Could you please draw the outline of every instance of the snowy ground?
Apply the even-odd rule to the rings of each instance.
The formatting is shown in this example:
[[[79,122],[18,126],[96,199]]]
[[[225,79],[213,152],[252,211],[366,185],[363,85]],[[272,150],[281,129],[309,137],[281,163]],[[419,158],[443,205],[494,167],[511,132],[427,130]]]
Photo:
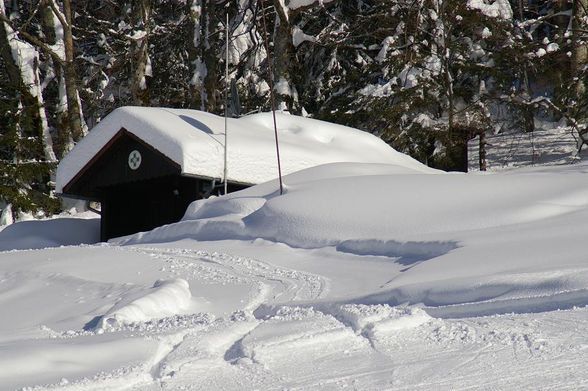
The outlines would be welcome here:
[[[274,181],[229,196],[193,203],[182,222],[106,244],[57,246],[67,237],[54,234],[78,229],[74,220],[69,227],[37,229],[33,243],[44,243],[45,249],[0,252],[0,389],[121,390],[284,389],[452,390],[459,389],[588,389],[588,267],[585,245],[588,228],[588,164],[541,168],[529,168],[499,173],[448,174],[416,171],[397,165],[333,164],[287,176],[285,195],[278,196]],[[18,223],[0,232],[0,244],[8,247],[7,233],[21,230]],[[89,230],[76,240],[90,242],[96,233]],[[46,243],[43,232],[52,237]]]
[[[580,153],[578,153],[578,137],[574,129],[563,124],[557,124],[535,120],[535,131],[528,133],[510,133],[506,132],[493,135],[487,135],[486,143],[487,161],[487,170],[492,171],[500,171],[525,166],[573,164],[581,158],[585,158],[588,153],[585,145]],[[468,148],[469,162],[469,170],[474,171],[479,170],[479,137],[470,141]]]

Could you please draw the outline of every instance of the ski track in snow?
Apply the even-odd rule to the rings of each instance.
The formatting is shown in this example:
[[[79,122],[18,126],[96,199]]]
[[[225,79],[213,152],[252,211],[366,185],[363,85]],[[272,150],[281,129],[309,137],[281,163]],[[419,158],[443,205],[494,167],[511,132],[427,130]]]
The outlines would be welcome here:
[[[309,273],[280,267],[254,259],[215,252],[211,253],[202,250],[149,248],[129,247],[130,251],[139,252],[153,257],[162,259],[168,263],[168,269],[163,271],[169,271],[175,275],[188,280],[199,280],[211,283],[253,283],[257,285],[260,296],[255,298],[246,306],[245,310],[253,310],[266,299],[274,301],[282,298],[289,301],[312,300],[319,299],[328,292],[329,279]],[[273,294],[273,297],[263,297],[267,294]],[[267,287],[271,287],[269,293]]]
[[[105,331],[103,336],[93,331],[74,331],[52,334],[57,339],[96,338],[116,334],[123,338],[142,338],[157,344],[151,359],[87,378],[22,389],[27,390],[55,389],[76,391],[85,390],[315,389],[337,389],[348,387],[359,389],[497,389],[525,387],[530,384],[540,384],[539,378],[558,386],[553,389],[575,389],[588,386],[588,376],[582,368],[588,359],[588,344],[584,337],[588,331],[588,309],[584,308],[539,313],[496,315],[468,318],[433,318],[420,308],[399,306],[328,303],[323,300],[329,289],[329,280],[321,276],[280,267],[254,259],[219,253],[171,248],[121,247],[121,251],[131,251],[164,261],[165,267],[161,270],[174,277],[204,284],[243,284],[252,288],[240,310],[219,318],[207,313],[183,314],[124,325]],[[569,327],[562,328],[560,314],[565,314]],[[258,311],[260,304],[269,304]]]
[[[415,327],[378,331],[377,327],[369,334],[328,313],[300,307],[283,307],[276,314],[263,320],[243,319],[236,322],[217,323],[200,334],[189,335],[177,349],[166,358],[167,376],[146,389],[206,389],[211,388],[234,389],[299,389],[337,389],[348,386],[363,389],[454,389],[458,388],[503,389],[519,384],[523,386],[533,379],[529,371],[536,377],[548,379],[557,378],[560,389],[575,388],[588,384],[588,380],[581,369],[588,356],[588,345],[581,342],[588,325],[585,309],[571,310],[566,313],[576,317],[575,326],[560,334],[557,312],[542,314],[538,319],[526,314],[522,320],[511,316],[498,316],[457,320],[432,319]],[[563,367],[559,366],[560,356],[575,357]]]
[[[108,374],[98,374],[92,379],[85,378],[79,381],[47,385],[48,389],[59,388],[76,390],[93,389],[126,389],[131,386],[143,389],[151,384],[158,384],[175,373],[182,366],[193,362],[225,361],[226,352],[251,329],[255,328],[260,321],[253,317],[252,312],[261,304],[267,301],[281,300],[294,301],[320,299],[328,290],[328,280],[320,276],[276,266],[258,260],[219,253],[211,253],[186,249],[125,247],[119,249],[147,255],[164,261],[167,266],[161,270],[188,281],[198,281],[210,284],[243,284],[255,287],[241,310],[232,314],[229,319],[222,318],[215,320],[211,314],[201,313],[178,315],[121,325],[97,332],[91,330],[69,331],[61,333],[51,331],[51,338],[66,339],[81,337],[89,337],[103,333],[139,336],[150,340],[155,339],[159,345],[154,355],[147,363],[118,370]],[[204,346],[197,346],[206,334]],[[182,351],[189,351],[188,355],[180,356]],[[169,357],[177,357],[182,357],[170,362]],[[211,347],[211,340],[217,342],[216,346]]]

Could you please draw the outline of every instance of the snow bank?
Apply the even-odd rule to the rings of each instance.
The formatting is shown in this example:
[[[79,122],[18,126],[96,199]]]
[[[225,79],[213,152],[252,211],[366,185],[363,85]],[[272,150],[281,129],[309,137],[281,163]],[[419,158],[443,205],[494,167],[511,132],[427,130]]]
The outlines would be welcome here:
[[[62,246],[97,243],[100,239],[100,222],[98,218],[69,218],[62,217],[54,219],[22,221],[10,225],[4,228],[0,232],[0,251],[30,249],[37,249]]]
[[[312,168],[286,176],[286,194],[278,195],[276,182],[269,182],[223,197],[195,202],[190,206],[181,222],[116,240],[125,244],[172,241],[188,238],[205,242],[231,239],[253,241],[259,238],[298,249],[321,249],[365,257],[367,263],[375,257],[396,267],[389,277],[377,276],[373,291],[353,298],[353,303],[397,305],[407,303],[438,307],[457,304],[491,302],[482,306],[448,308],[442,313],[481,314],[518,310],[532,301],[534,310],[564,308],[585,303],[588,272],[584,250],[576,244],[584,241],[582,228],[588,220],[588,164],[565,167],[531,168],[491,174],[476,173],[468,174],[447,173],[425,174],[400,166],[345,163],[336,163]]]
[[[124,107],[116,110],[102,120],[59,164],[56,180],[56,192],[61,193],[64,187],[113,137],[122,127],[154,147],[181,166],[182,173],[208,178],[222,178],[224,165],[224,118],[209,113],[193,110],[135,107]],[[422,171],[431,170],[415,160],[394,150],[380,139],[368,133],[348,127],[302,117],[276,113],[280,145],[282,172],[286,174],[317,165],[334,162],[355,162],[396,164]],[[228,179],[237,182],[254,184],[277,178],[277,170],[272,113],[260,113],[236,119],[228,119]]]
[[[152,288],[146,291],[140,293],[138,297],[131,300],[122,300],[114,306],[101,317],[95,328],[97,330],[102,330],[120,326],[126,324],[141,322],[156,318],[161,318],[179,313],[188,307],[191,301],[191,294],[187,280],[178,278],[171,280],[160,280],[156,281]]]
[[[320,166],[285,177],[286,193],[280,197],[276,192],[277,183],[271,182],[220,198],[197,201],[191,205],[180,223],[158,228],[148,233],[141,233],[119,241],[123,243],[160,242],[188,238],[205,240],[261,238],[303,248],[336,246],[343,251],[363,254],[422,259],[438,256],[458,247],[454,234],[452,240],[423,240],[423,235],[437,235],[529,223],[586,209],[588,205],[588,186],[581,172],[560,175],[548,172],[520,172],[502,175],[424,174],[397,166],[343,163]]]

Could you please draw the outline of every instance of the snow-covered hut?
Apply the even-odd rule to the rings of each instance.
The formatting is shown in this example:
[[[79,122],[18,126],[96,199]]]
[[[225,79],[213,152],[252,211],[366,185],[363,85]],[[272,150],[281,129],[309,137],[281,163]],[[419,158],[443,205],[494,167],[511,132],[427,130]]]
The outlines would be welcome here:
[[[197,110],[135,107],[123,107],[114,111],[106,117],[62,160],[57,169],[56,192],[68,197],[98,201],[102,204],[101,240],[147,230],[165,224],[179,221],[191,201],[210,195],[222,180],[224,165],[224,118]],[[423,167],[411,158],[397,152],[375,136],[356,129],[292,115],[277,114],[283,173],[286,174],[316,165],[335,162],[398,163],[400,158],[407,166]],[[271,113],[260,113],[228,121],[228,190],[233,191],[276,178],[277,171],[273,125]]]

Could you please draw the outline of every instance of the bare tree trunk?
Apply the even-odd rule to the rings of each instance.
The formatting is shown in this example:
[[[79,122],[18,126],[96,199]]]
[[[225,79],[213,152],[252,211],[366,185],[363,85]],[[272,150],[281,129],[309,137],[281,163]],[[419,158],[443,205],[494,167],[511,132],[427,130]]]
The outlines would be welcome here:
[[[535,128],[534,127],[534,113],[531,105],[524,105],[522,110],[523,118],[523,126],[525,132],[533,132]],[[526,64],[522,64],[523,84],[523,94],[526,100],[531,100],[531,91],[528,73],[528,70]],[[524,9],[523,0],[518,0],[519,15],[519,19],[522,23],[524,20]]]
[[[582,35],[581,31],[586,29],[586,23],[581,21],[586,18],[587,14],[588,0],[575,0],[573,3],[573,14],[572,27],[574,44],[573,42],[572,63],[572,75],[577,76],[582,68],[588,63],[588,44],[579,37]],[[577,97],[583,96],[586,92],[585,80],[579,77],[575,87]]]
[[[486,138],[486,129],[481,129],[479,133],[479,167],[480,171],[485,171],[487,170],[487,166],[486,153],[487,155],[486,146],[487,145]]]
[[[567,86],[571,70],[570,67],[570,59],[562,53],[557,60],[556,66],[548,70],[549,74],[543,76],[551,77],[555,84],[554,93],[554,99],[557,101],[565,101]],[[553,13],[558,16],[553,17],[553,24],[559,37],[556,41],[562,48],[568,38],[566,37],[570,19],[569,15],[572,11],[572,5],[566,0],[552,0]],[[560,116],[557,112],[555,116]]]
[[[468,151],[469,129],[465,129],[464,124],[459,124],[456,118],[456,114],[454,86],[454,81],[451,69],[454,54],[451,46],[451,26],[449,26],[443,21],[444,26],[443,31],[443,45],[438,49],[443,51],[437,54],[441,57],[447,102],[448,128],[448,136],[447,155],[449,162],[448,170],[468,172]],[[441,15],[447,15],[447,4],[443,1]]]
[[[276,94],[276,103],[278,107],[286,105],[289,110],[294,109],[297,98],[297,93],[291,77],[291,69],[295,62],[294,48],[292,37],[292,28],[288,19],[293,15],[288,15],[286,10],[281,4],[281,0],[274,0],[274,6],[276,11],[277,17],[274,33],[274,48],[273,59],[274,87]]]
[[[150,32],[151,6],[149,0],[135,0],[132,4],[133,20],[134,26],[140,26],[143,32],[142,36],[137,38],[132,45],[132,53],[134,66],[131,85],[131,91],[134,104],[141,106],[149,106],[150,102],[149,90],[147,84],[147,77],[151,76],[149,53],[148,49]]]
[[[217,49],[221,47],[218,41],[218,36],[213,34],[214,25],[214,21],[218,19],[216,6],[214,0],[203,0],[202,5],[202,29],[204,40],[202,47],[202,56],[206,70],[206,74],[204,78],[204,96],[203,105],[208,112],[216,112],[219,107],[218,91],[217,87],[218,83],[218,69],[219,63],[217,53]]]
[[[72,15],[71,0],[63,0],[64,14],[65,19],[62,23],[64,32],[65,62],[65,86],[67,99],[69,123],[72,138],[74,142],[78,141],[85,135],[85,127],[82,117],[77,84],[77,78],[74,61],[75,59],[72,26]],[[58,13],[57,18],[61,17]]]
[[[189,0],[187,3],[187,13],[189,16],[189,26],[187,39],[192,42],[188,47],[188,55],[191,77],[189,90],[190,92],[189,103],[190,107],[205,110],[206,94],[204,87],[204,81],[207,74],[207,70],[202,58],[202,48],[203,50],[202,39],[203,34],[201,21],[202,15],[202,0]]]
[[[189,0],[186,4],[188,8],[189,21],[188,38],[192,43],[189,47],[188,54],[190,70],[192,75],[190,82],[190,106],[206,111],[215,112],[219,109],[218,74],[219,59],[218,54],[221,47],[218,34],[215,33],[215,20],[218,20],[217,13],[217,8],[214,0]]]

